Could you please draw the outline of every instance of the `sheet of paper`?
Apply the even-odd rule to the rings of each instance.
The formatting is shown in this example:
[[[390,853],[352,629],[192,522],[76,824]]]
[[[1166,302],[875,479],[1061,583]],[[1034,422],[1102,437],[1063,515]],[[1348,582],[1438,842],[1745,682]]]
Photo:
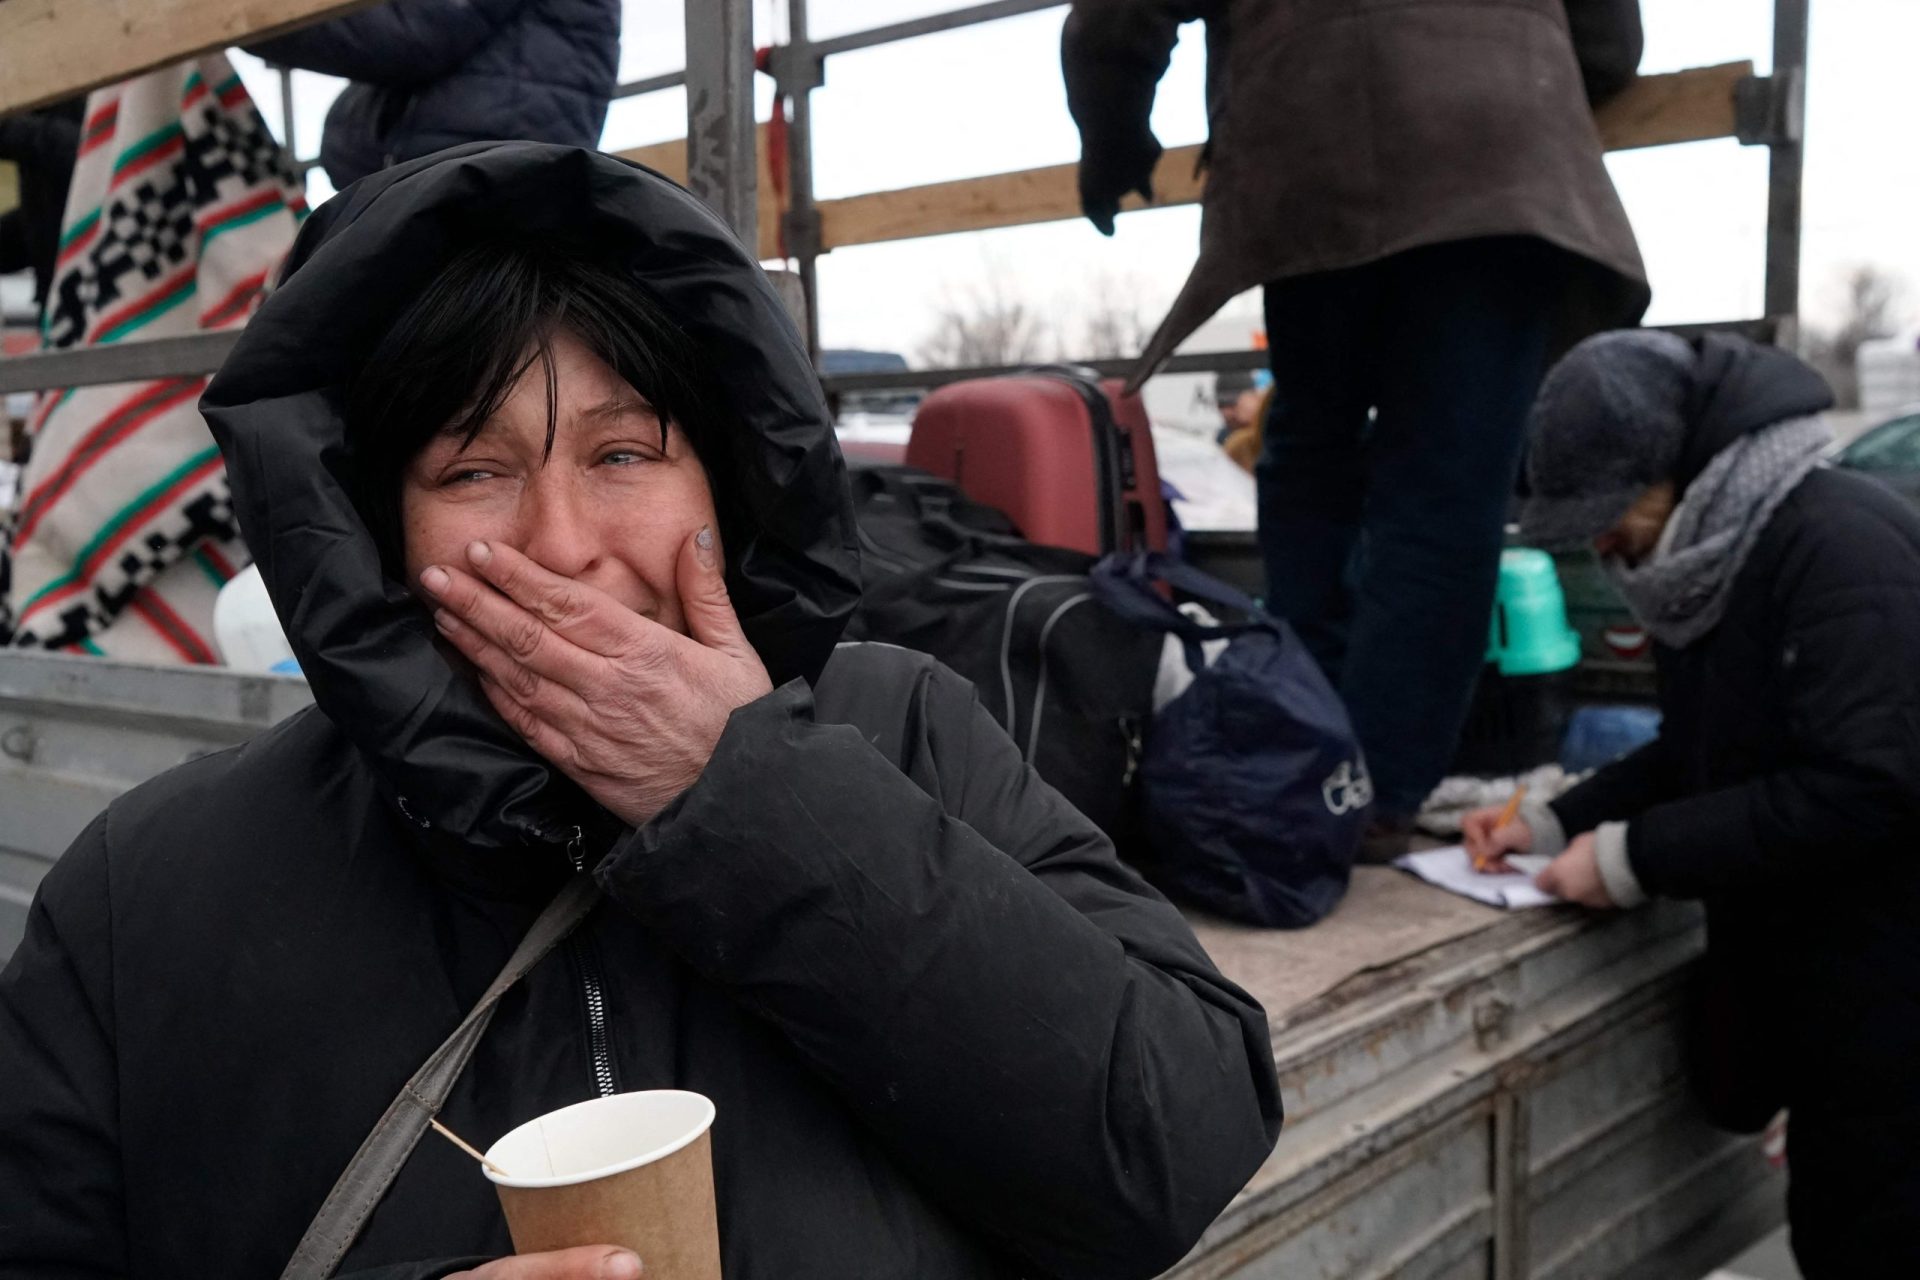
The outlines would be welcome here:
[[[1496,907],[1515,909],[1551,905],[1559,900],[1537,889],[1532,882],[1534,877],[1550,860],[1541,855],[1513,855],[1506,860],[1516,871],[1506,874],[1486,874],[1475,871],[1463,846],[1448,847],[1411,852],[1395,860],[1395,865],[1440,888]]]

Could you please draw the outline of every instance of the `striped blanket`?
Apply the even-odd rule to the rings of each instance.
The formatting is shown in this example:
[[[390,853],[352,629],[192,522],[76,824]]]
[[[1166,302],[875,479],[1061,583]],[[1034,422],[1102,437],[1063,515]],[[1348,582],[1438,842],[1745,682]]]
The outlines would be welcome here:
[[[29,420],[30,455],[8,532],[0,635],[11,630],[11,643],[151,662],[216,662],[210,624],[216,591],[249,560],[235,528],[224,466],[196,406],[206,377],[172,377],[149,382],[65,389],[44,394]],[[96,91],[89,100],[42,337],[43,349],[72,349],[236,327],[255,309],[307,211],[299,182],[226,57],[213,54]]]

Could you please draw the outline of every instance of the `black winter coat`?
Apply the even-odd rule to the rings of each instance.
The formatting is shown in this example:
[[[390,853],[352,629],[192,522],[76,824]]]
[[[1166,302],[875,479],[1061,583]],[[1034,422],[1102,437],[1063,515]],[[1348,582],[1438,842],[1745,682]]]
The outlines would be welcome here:
[[[248,46],[249,51],[274,63],[354,80],[329,110],[319,159],[336,188],[398,161],[411,160],[460,143],[489,140],[528,140],[592,148],[597,146],[617,77],[621,15],[620,0],[389,0],[384,4]]]
[[[295,246],[286,280],[258,314],[202,404],[229,459],[239,515],[318,704],[244,746],[172,771],[115,802],[47,876],[0,993],[0,1277],[276,1275],[330,1185],[401,1084],[462,1017],[570,869],[567,845],[580,838],[609,899],[506,999],[444,1110],[453,1130],[484,1144],[532,1116],[607,1088],[689,1087],[716,1100],[713,1152],[728,1277],[1148,1276],[1176,1260],[1260,1164],[1281,1119],[1265,1020],[1258,1006],[1218,974],[1174,909],[1117,862],[1105,837],[1035,776],[960,679],[921,654],[833,643],[857,597],[857,556],[843,468],[807,356],[757,265],[697,201],[660,178],[602,155],[514,143],[393,168],[317,209]],[[734,605],[779,688],[735,714],[697,784],[646,828],[623,831],[520,743],[446,656],[354,509],[340,391],[390,318],[473,236],[583,238],[641,276],[709,357],[749,490],[724,538]],[[510,1248],[493,1190],[468,1159],[432,1137],[416,1151],[345,1262],[347,1273],[413,1280]],[[604,992],[605,1049],[599,1051],[587,982]]]
[[[19,206],[0,215],[0,274],[31,268],[34,274],[36,305],[44,305],[54,270],[69,186],[79,147],[84,96],[35,110],[0,118],[0,159],[15,163],[19,176]]]
[[[1708,997],[1701,1010],[1701,1063],[1709,1108],[1730,1128],[1756,1129],[1782,1104],[1792,1108],[1789,1134],[1795,1247],[1809,1276],[1920,1275],[1920,1248],[1910,1224],[1920,1208],[1920,740],[1920,513],[1876,482],[1849,472],[1820,470],[1806,478],[1776,511],[1736,580],[1724,618],[1706,637],[1683,650],[1657,650],[1663,723],[1659,738],[1560,799],[1554,807],[1569,834],[1627,818],[1632,870],[1650,894],[1705,900],[1709,921]]]

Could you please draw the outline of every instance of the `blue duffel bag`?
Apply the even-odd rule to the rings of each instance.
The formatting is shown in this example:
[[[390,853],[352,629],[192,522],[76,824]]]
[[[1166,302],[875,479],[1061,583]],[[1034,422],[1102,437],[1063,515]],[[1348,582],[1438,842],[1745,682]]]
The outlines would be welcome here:
[[[1332,911],[1347,888],[1371,799],[1371,781],[1344,706],[1316,663],[1290,629],[1236,589],[1168,556],[1146,553],[1103,558],[1091,572],[1095,590],[1109,609],[1139,627],[1174,637],[1183,650],[1193,682],[1154,713],[1139,772],[1147,848],[1142,869],[1167,893],[1233,919],[1267,927],[1301,928]],[[1159,589],[1162,584],[1213,612],[1232,615],[1211,625],[1182,612]]]

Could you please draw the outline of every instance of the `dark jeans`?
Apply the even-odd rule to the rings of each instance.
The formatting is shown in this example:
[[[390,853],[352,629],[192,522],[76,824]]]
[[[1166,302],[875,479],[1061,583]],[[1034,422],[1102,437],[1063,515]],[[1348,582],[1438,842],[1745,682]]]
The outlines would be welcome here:
[[[1497,564],[1528,411],[1540,380],[1564,261],[1558,250],[1532,239],[1487,239],[1415,249],[1366,266],[1275,282],[1265,292],[1268,338],[1276,389],[1257,472],[1261,547],[1267,570],[1269,607],[1290,621],[1342,693],[1373,772],[1378,813],[1393,819],[1412,815],[1449,765],[1485,653]]]

